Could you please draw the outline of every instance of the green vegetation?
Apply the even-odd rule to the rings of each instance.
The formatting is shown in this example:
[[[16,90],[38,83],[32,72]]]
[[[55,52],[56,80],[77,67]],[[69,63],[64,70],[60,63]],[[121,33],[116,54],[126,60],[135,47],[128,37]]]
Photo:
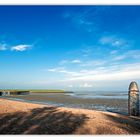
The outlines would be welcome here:
[[[1,88],[0,92],[3,91],[17,92],[25,92],[23,91],[28,92],[26,91],[33,93],[38,93],[36,92],[41,93],[62,93],[69,92],[71,91],[57,90],[37,90],[33,89],[21,90],[16,89],[14,90],[8,89],[4,89],[2,90]]]
[[[42,92],[49,93],[62,93],[66,91],[63,90],[28,90],[31,92],[41,92],[44,93]]]

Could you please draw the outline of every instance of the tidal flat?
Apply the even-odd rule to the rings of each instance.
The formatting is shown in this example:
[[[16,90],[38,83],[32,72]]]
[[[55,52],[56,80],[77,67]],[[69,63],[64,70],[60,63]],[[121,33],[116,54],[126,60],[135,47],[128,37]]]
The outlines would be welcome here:
[[[43,104],[48,104],[57,106],[68,107],[80,108],[94,110],[94,109],[97,110],[112,112],[116,112],[120,114],[127,114],[128,110],[128,103],[127,99],[122,98],[115,98],[115,95],[114,98],[106,98],[106,96],[104,96],[101,98],[96,97],[96,96],[92,98],[83,98],[75,96],[71,96],[71,94],[61,93],[31,93],[27,95],[17,95],[7,96],[3,98],[9,98],[13,100],[18,100],[23,101],[36,103]]]

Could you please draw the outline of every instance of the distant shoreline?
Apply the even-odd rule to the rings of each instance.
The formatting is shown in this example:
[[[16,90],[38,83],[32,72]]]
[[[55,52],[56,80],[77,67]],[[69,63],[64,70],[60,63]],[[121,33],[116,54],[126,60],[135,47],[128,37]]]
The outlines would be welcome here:
[[[3,90],[1,88],[0,92],[0,96],[13,95],[21,95],[33,93],[57,93],[55,94],[60,93],[74,93],[71,91],[57,90],[10,90],[12,89],[7,90],[9,89]]]
[[[30,91],[30,93],[75,93],[72,91]]]

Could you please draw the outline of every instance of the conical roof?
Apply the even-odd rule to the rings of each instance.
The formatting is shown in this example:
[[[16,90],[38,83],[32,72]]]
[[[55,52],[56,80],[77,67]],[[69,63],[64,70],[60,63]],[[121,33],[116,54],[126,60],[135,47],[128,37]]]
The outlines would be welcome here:
[[[130,83],[129,87],[129,91],[139,91],[139,89],[137,83],[133,81],[133,82]]]

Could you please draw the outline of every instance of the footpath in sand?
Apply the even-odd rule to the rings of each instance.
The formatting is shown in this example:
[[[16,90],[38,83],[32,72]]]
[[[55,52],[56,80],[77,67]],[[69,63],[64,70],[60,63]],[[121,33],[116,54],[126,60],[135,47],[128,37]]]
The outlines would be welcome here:
[[[42,105],[15,101],[4,99],[0,99],[0,134],[140,134],[140,117],[130,117],[114,113],[98,111],[93,110],[79,109],[68,108],[62,107],[58,107],[46,105]]]

